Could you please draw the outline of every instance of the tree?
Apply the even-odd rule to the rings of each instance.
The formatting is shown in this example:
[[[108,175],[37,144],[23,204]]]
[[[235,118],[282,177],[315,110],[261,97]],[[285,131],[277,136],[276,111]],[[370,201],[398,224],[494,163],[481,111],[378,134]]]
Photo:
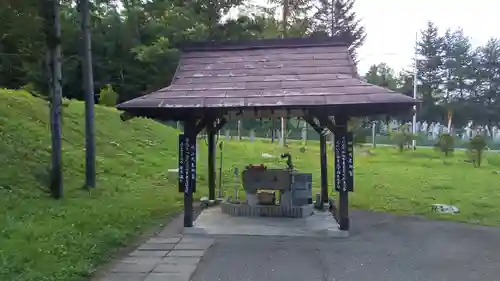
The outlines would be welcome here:
[[[281,24],[277,24],[281,26],[281,37],[286,38],[290,35],[291,31],[294,33],[305,34],[307,30],[310,25],[310,21],[307,17],[307,13],[312,7],[310,0],[297,0],[293,1],[289,0],[270,0],[270,3],[276,5],[281,8]],[[286,147],[287,131],[287,119],[282,117],[281,120],[281,145]],[[276,13],[276,7],[269,9],[269,13]]]
[[[268,0],[268,3],[271,4],[271,8],[267,8],[263,10],[268,16],[273,17],[279,14],[281,19],[278,23],[282,37],[299,37],[307,35],[312,23],[308,15],[312,11],[313,5],[313,1],[309,0]]]
[[[487,145],[486,141],[483,136],[477,135],[471,139],[468,145],[468,152],[470,160],[471,160],[474,167],[480,167],[482,162],[482,156],[483,158],[484,151],[487,147]]]
[[[47,60],[48,67],[51,79],[49,86],[51,93],[51,99],[50,108],[52,151],[51,184],[50,189],[54,198],[58,199],[63,196],[62,160],[62,142],[61,119],[62,93],[61,80],[62,80],[61,61],[61,46],[60,5],[59,0],[45,0],[42,9],[43,17],[45,20],[45,31],[48,49]]]
[[[110,84],[108,84],[108,85],[100,90],[99,97],[99,104],[106,106],[115,106],[117,103],[118,98],[118,94],[115,92]]]
[[[443,117],[442,110],[435,103],[441,100],[443,80],[443,65],[442,61],[443,49],[443,40],[439,33],[438,29],[433,22],[428,22],[426,28],[421,33],[420,40],[417,44],[417,52],[422,57],[418,62],[417,66],[418,70],[418,80],[420,84],[419,91],[423,104],[420,116],[423,120],[438,121],[442,121]]]
[[[395,74],[393,69],[391,69],[388,65],[384,63],[379,63],[381,64],[371,66],[366,74],[365,73],[364,79],[369,83],[386,88],[396,91],[399,89],[399,83],[398,78]]]
[[[447,157],[454,151],[454,140],[453,136],[447,133],[442,133],[444,134],[440,134],[437,142],[434,146]]]
[[[482,127],[489,131],[489,136],[493,135],[493,126],[500,126],[500,40],[495,38],[490,39],[484,46],[473,49],[470,39],[465,35],[462,29],[448,30],[441,35],[435,24],[429,22],[422,33],[417,49],[419,54],[418,65],[418,93],[423,102],[419,107],[418,118],[423,121],[432,122],[445,122],[449,111],[453,116],[453,124],[457,132],[472,121],[475,127]],[[390,88],[409,96],[413,96],[414,72],[402,71],[396,75],[382,63],[371,67],[364,77],[366,81],[373,84]],[[410,115],[397,116],[402,122],[411,119]],[[397,81],[395,90],[394,85],[393,78]]]
[[[445,74],[445,80],[446,90],[445,101],[449,101],[451,99],[462,100],[466,98],[466,94],[471,85],[470,82],[474,75],[473,68],[472,70],[474,60],[472,46],[469,38],[465,36],[462,29],[458,29],[454,31],[447,30],[443,39],[443,66]]]
[[[45,13],[41,8],[45,9],[43,1],[31,0],[22,1],[14,0],[3,0],[1,5],[0,14],[0,87],[15,89],[27,84],[31,83],[35,85],[43,85],[41,92],[47,94],[47,85],[43,75],[43,66],[45,58],[46,44],[43,17]]]
[[[346,38],[350,52],[353,57],[355,63],[357,63],[357,49],[362,46],[366,38],[366,33],[364,27],[354,11],[355,0],[318,0],[317,11],[313,17],[315,22],[314,27],[314,32],[317,34],[327,34],[331,36],[341,36]]]
[[[416,136],[411,133],[407,124],[404,125],[400,126],[400,128],[395,132],[390,132],[391,139],[394,143],[399,152],[403,152],[405,147],[405,146],[409,146],[411,142],[415,139],[416,139]]]
[[[488,125],[491,136],[491,128],[495,125],[500,125],[500,39],[490,39],[485,46],[481,47],[477,50],[477,61],[479,68],[477,72],[477,82],[476,80],[477,93],[471,100],[477,107],[475,111],[474,120],[480,124]]]
[[[474,58],[472,46],[469,38],[464,35],[463,30],[458,29],[456,30],[447,30],[443,38],[443,71],[444,95],[441,101],[445,107],[453,112],[453,120],[455,125],[460,126],[466,125],[472,117],[470,114],[472,109],[467,105],[466,99],[473,87],[473,83],[475,78],[475,73],[473,68]]]
[[[93,1],[89,2],[90,19],[89,24],[92,42],[92,65],[94,81],[93,91],[95,92],[109,84],[115,89],[121,102],[167,86],[170,82],[176,69],[179,57],[178,46],[187,41],[214,40],[245,40],[261,38],[274,38],[281,35],[280,20],[263,11],[253,14],[245,14],[228,20],[223,18],[228,10],[238,6],[244,1],[197,1],[161,0],[139,1],[135,0]],[[48,89],[43,66],[46,46],[45,32],[42,30],[43,20],[38,11],[44,2],[29,0],[24,1],[4,0],[0,16],[4,20],[0,25],[0,87],[17,88],[30,84],[35,91],[48,96]],[[81,17],[76,0],[62,0],[60,7],[60,17],[62,52],[62,69],[64,76],[62,87],[65,98],[85,100],[85,92],[82,88],[83,83],[84,61],[82,57],[82,46]],[[302,36],[310,31],[305,14],[300,15],[295,19],[290,18],[289,31],[291,36]]]
[[[82,69],[83,75],[83,84],[85,100],[85,141],[86,147],[85,152],[86,156],[85,175],[85,188],[95,188],[96,183],[95,150],[94,106],[95,102],[94,89],[92,62],[91,33],[89,9],[89,0],[79,0],[81,17],[81,29],[84,49],[83,52],[83,65]]]

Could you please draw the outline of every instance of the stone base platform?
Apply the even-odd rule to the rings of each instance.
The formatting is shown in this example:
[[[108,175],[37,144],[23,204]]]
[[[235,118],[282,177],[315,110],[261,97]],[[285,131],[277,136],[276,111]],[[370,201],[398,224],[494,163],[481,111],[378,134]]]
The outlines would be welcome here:
[[[287,207],[272,205],[263,205],[251,206],[247,204],[237,204],[224,201],[220,203],[221,211],[222,213],[227,214],[234,216],[262,217],[277,217],[298,218],[302,218],[310,216],[314,213],[313,206],[311,205],[297,206]]]
[[[202,235],[244,235],[267,236],[310,237],[324,237],[328,238],[341,237],[348,237],[348,232],[339,230],[338,224],[329,212],[314,211],[313,215],[302,218],[268,217],[233,216],[222,212],[220,206],[204,209],[194,222],[193,227],[183,229],[185,234]]]

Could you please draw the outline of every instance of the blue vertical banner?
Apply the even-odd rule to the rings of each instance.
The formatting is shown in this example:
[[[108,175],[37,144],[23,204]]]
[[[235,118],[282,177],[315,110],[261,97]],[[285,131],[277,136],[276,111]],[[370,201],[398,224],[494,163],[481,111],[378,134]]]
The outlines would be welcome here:
[[[184,144],[183,142],[184,148],[184,173],[185,171],[184,177],[185,175],[182,192],[186,194],[190,194],[192,193],[191,182],[191,171],[190,166],[191,168],[190,145],[190,136],[185,134],[184,137]]]
[[[178,145],[179,149],[178,154],[179,159],[178,166],[178,191],[180,192],[184,192],[187,171],[186,162],[186,154],[185,150],[186,146],[186,139],[184,134],[179,134],[178,141]]]
[[[196,147],[197,147],[196,143],[197,139],[195,134],[194,136],[190,136],[187,141],[187,149],[189,152],[188,156],[189,160],[188,166],[189,172],[189,184],[191,192],[194,193],[196,192],[196,169],[197,151]]]
[[[346,181],[346,190],[350,192],[354,192],[354,164],[353,160],[354,154],[353,133],[352,132],[348,132],[346,136],[346,161],[345,165],[347,171],[345,175]]]
[[[354,174],[353,155],[354,151],[353,140],[353,136],[352,132],[343,132],[339,130],[335,135],[335,190],[339,192],[352,192],[354,184]]]
[[[335,162],[335,190],[339,192],[344,191],[345,187],[345,162],[343,157],[345,157],[343,149],[345,146],[345,135],[338,132],[335,133],[334,147],[335,153],[334,152],[335,159],[334,164]]]

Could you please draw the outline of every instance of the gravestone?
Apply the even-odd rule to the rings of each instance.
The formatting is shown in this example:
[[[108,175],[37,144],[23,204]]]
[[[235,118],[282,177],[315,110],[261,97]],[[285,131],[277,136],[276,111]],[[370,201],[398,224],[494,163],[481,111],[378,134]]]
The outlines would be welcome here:
[[[302,129],[301,135],[302,141],[302,145],[307,145],[307,123],[303,121],[302,124],[303,124]]]
[[[427,133],[428,132],[429,124],[428,125],[427,121],[424,121],[422,124],[421,128],[421,132]]]

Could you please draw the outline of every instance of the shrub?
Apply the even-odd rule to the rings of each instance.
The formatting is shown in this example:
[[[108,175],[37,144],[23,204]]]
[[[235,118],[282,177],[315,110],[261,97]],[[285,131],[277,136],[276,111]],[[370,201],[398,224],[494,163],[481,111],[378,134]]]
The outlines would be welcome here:
[[[117,103],[118,98],[118,94],[115,92],[110,84],[107,84],[105,87],[100,90],[99,99],[99,103],[100,105],[109,106],[115,106]]]
[[[29,83],[24,85],[23,85],[20,90],[23,90],[28,93],[35,97],[41,98],[45,100],[49,100],[50,98],[49,96],[40,91],[39,90],[35,85],[34,83]],[[16,93],[25,93],[22,91],[13,91]]]
[[[475,167],[480,167],[483,154],[484,154],[484,150],[486,149],[487,145],[486,139],[483,136],[477,135],[471,139],[468,144],[468,154],[470,159],[474,166]]]
[[[408,126],[406,125],[402,125],[398,130],[398,131],[390,133],[391,138],[392,142],[396,145],[397,149],[401,152],[403,152],[405,146],[409,146],[414,139],[416,139],[416,136],[410,132],[409,133]]]
[[[449,156],[454,150],[454,138],[448,133],[443,133],[439,135],[438,141],[435,145],[436,148],[443,153],[444,153],[445,156]]]

